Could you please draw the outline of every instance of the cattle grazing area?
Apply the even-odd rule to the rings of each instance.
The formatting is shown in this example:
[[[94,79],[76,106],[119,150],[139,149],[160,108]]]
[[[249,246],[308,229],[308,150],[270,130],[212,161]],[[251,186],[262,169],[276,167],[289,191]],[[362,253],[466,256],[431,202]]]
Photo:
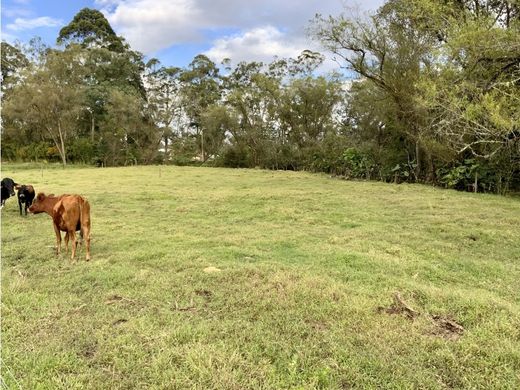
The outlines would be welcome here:
[[[56,257],[54,229],[46,213],[20,217],[17,202],[7,202],[1,213],[2,235],[2,380],[8,388],[75,389],[194,389],[487,388],[520,388],[520,198],[464,193],[420,185],[346,181],[315,174],[275,171],[180,167],[153,167],[45,169],[3,164],[2,173],[47,194],[81,193],[90,203],[92,259],[84,262],[85,244],[79,246],[74,262],[64,251]]]

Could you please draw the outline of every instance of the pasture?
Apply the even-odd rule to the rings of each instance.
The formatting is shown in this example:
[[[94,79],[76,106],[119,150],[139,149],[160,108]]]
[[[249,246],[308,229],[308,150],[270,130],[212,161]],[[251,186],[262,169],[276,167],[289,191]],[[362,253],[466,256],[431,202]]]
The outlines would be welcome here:
[[[16,199],[9,199],[2,213],[2,283],[1,330],[2,380],[8,389],[216,389],[467,388],[520,388],[520,199],[483,194],[462,193],[425,186],[346,181],[305,173],[182,167],[151,167],[43,169],[3,164],[2,177],[13,177],[18,183],[33,184],[37,192],[83,194],[92,207],[92,260],[85,263],[85,246],[80,246],[73,264],[64,252],[58,259],[54,253],[55,239],[50,216],[43,214],[20,217]]]

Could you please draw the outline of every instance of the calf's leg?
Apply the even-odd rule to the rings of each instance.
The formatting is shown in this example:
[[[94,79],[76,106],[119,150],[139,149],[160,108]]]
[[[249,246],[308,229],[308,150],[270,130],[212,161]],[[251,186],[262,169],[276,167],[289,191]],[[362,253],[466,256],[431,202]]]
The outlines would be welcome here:
[[[85,244],[86,252],[86,261],[88,261],[91,259],[90,248],[90,226],[85,226],[81,228],[81,235],[83,236],[83,240]]]
[[[56,255],[59,255],[61,251],[61,233],[58,227],[54,224],[54,228],[56,236],[56,240],[57,244],[56,249]]]
[[[72,249],[71,260],[74,260],[77,244],[75,231],[73,229],[72,231],[68,231],[67,234],[71,237],[72,241]]]
[[[65,238],[64,238],[66,250],[66,253],[68,253],[69,247],[68,249],[69,239],[69,233],[68,230],[65,234]]]

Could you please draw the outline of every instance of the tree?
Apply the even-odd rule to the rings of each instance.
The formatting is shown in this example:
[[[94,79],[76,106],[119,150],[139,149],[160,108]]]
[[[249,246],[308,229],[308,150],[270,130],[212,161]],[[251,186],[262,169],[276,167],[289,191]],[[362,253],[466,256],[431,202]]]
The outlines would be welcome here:
[[[466,160],[476,158],[483,164],[499,169],[491,160],[496,156],[500,156],[502,174],[497,175],[512,177],[518,170],[515,166],[517,159],[517,142],[504,141],[514,136],[518,119],[518,97],[520,50],[519,23],[514,18],[518,11],[518,3],[498,0],[479,1],[388,0],[374,15],[367,17],[344,16],[325,18],[318,16],[314,24],[314,34],[330,50],[343,61],[346,67],[361,77],[373,97],[372,107],[380,106],[377,112],[386,134],[394,134],[403,139],[408,158],[408,165],[414,165],[415,178],[435,181],[438,173]],[[364,94],[355,94],[357,100],[358,118],[363,118],[359,110],[374,111],[361,98]],[[363,131],[358,122],[357,132]]]
[[[84,78],[79,81],[84,91],[85,97],[85,103],[80,114],[81,129],[83,129],[81,136],[88,138],[88,151],[104,150],[102,136],[106,136],[106,130],[102,127],[110,121],[110,111],[108,106],[116,88],[121,94],[130,96],[139,95],[143,105],[146,100],[146,91],[141,76],[144,70],[143,55],[131,50],[122,37],[118,37],[102,13],[97,10],[84,8],[74,16],[73,20],[61,30],[56,43],[65,45],[65,51],[76,44],[81,48],[81,58],[84,71]],[[142,130],[146,129],[153,133],[154,128],[143,123],[145,117],[141,115],[139,125]],[[114,161],[121,160],[114,156]]]
[[[0,50],[1,56],[1,77],[2,75],[1,89],[3,95],[16,86],[20,80],[20,72],[29,65],[29,61],[19,48],[13,46],[6,42],[1,42]]]
[[[264,166],[269,158],[270,153],[275,154],[276,142],[282,139],[278,118],[275,112],[280,95],[281,77],[276,72],[275,66],[266,68],[262,62],[241,62],[235,68],[224,80],[225,95],[224,102],[230,112],[229,116],[233,124],[228,127],[231,135],[231,141],[235,149],[233,155],[242,157],[238,158],[232,157],[242,164],[246,161],[252,166]],[[282,61],[277,63],[282,67]],[[287,66],[284,60],[283,67]]]
[[[476,167],[472,181],[473,190],[477,191],[479,180],[488,188],[500,192],[507,191],[513,182],[515,175],[520,175],[520,136],[518,132],[520,119],[520,23],[510,18],[519,9],[506,2],[481,2],[463,7],[461,13],[465,16],[448,28],[446,43],[438,53],[437,62],[442,64],[425,77],[422,84],[422,94],[418,102],[428,109],[432,118],[431,125],[438,137],[465,161]]]
[[[296,79],[290,82],[284,90],[282,97],[282,104],[280,108],[280,116],[282,120],[281,126],[284,128],[289,140],[297,145],[301,148],[314,145],[322,141],[326,133],[330,131],[334,131],[334,110],[339,103],[342,97],[341,92],[341,85],[338,79],[332,79],[328,80],[323,77],[312,78],[312,76],[300,79]]]
[[[428,125],[423,110],[414,103],[417,92],[417,83],[424,69],[432,67],[430,55],[438,43],[436,36],[423,27],[422,19],[415,16],[423,11],[421,0],[406,2],[399,0],[394,0],[389,2],[374,15],[367,18],[339,16],[326,19],[320,16],[315,19],[314,34],[326,47],[345,62],[347,69],[370,81],[379,89],[382,97],[388,97],[387,104],[393,105],[393,115],[396,119],[395,124],[414,149],[415,173],[416,180],[420,180],[423,169],[422,163],[423,159],[421,152],[425,152],[428,165],[427,176],[432,181],[434,176],[433,157],[426,146],[430,137]]]
[[[214,62],[204,55],[197,55],[190,64],[188,69],[182,72],[180,79],[182,83],[181,90],[183,101],[183,107],[190,120],[190,126],[195,129],[202,161],[206,160],[207,154],[204,147],[204,128],[201,120],[201,116],[209,106],[218,102],[221,96],[219,71]]]
[[[59,154],[64,166],[67,162],[67,150],[69,143],[77,133],[78,119],[84,103],[83,90],[81,86],[82,70],[78,47],[74,47],[65,52],[55,51],[49,52],[42,68],[25,72],[23,76],[25,82],[14,89],[4,103],[4,114],[8,119],[7,123],[15,129],[22,125],[33,130],[44,140],[51,139]]]
[[[129,91],[125,92],[117,88],[111,88],[107,97],[106,108],[106,112],[101,126],[102,130],[100,136],[100,157],[103,161],[105,165],[110,165],[115,166],[119,165],[136,164],[139,162],[148,162],[152,158],[148,155],[150,146],[155,148],[156,144],[148,137],[151,133],[147,127],[148,125],[143,117],[143,102],[138,95],[134,92]]]
[[[56,43],[69,45],[74,43],[79,44],[84,48],[104,48],[114,52],[122,53],[127,50],[123,39],[117,36],[105,17],[100,11],[95,9],[84,8],[76,14],[71,22],[60,30]]]
[[[147,108],[152,120],[158,128],[160,133],[158,143],[162,141],[164,151],[165,159],[169,159],[169,146],[172,140],[176,127],[182,115],[182,103],[180,95],[180,77],[182,70],[176,67],[155,67],[160,64],[157,60],[153,59],[148,62],[146,67],[148,71],[145,75],[147,90]]]

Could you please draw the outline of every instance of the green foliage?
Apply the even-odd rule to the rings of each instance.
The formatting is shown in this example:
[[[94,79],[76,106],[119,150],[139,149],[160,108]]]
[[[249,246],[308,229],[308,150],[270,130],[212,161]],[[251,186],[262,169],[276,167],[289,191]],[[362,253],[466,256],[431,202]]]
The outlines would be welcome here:
[[[237,146],[230,145],[225,148],[222,154],[222,157],[217,161],[217,165],[229,168],[247,168],[250,164],[250,159],[246,150]]]
[[[373,160],[367,155],[362,153],[354,148],[349,148],[344,151],[343,155],[344,163],[345,161],[346,175],[349,177],[370,179],[375,168]]]
[[[518,5],[507,1],[443,2],[428,0],[392,0],[386,2],[375,15],[365,18],[349,15],[325,18],[318,16],[314,24],[314,33],[324,46],[344,61],[345,65],[364,79],[354,86],[348,113],[354,135],[362,147],[370,149],[379,168],[381,177],[392,171],[405,181],[462,182],[457,177],[465,175],[457,162],[469,156],[479,161],[480,166],[494,167],[487,171],[499,185],[488,185],[498,190],[511,185],[520,165],[520,148],[503,140],[517,128],[520,121],[519,98],[520,31],[516,19],[519,9]],[[454,170],[451,179],[438,177],[436,166]],[[382,146],[387,150],[394,147],[393,158],[383,157]],[[414,171],[409,171],[410,161],[414,161]]]
[[[0,48],[1,62],[0,67],[2,79],[1,88],[4,99],[6,93],[17,85],[20,81],[20,72],[29,65],[29,61],[20,49],[9,44],[9,43],[2,41]]]
[[[91,162],[99,165],[162,164],[208,164],[235,167],[253,167],[321,172],[348,177],[401,182],[423,182],[470,190],[476,179],[478,190],[505,193],[520,189],[520,143],[518,135],[520,89],[519,4],[500,0],[486,1],[387,0],[373,15],[361,16],[349,12],[326,18],[318,15],[311,28],[313,35],[358,79],[348,80],[337,74],[316,76],[316,69],[325,60],[322,54],[305,49],[297,58],[279,58],[267,64],[259,62],[223,63],[225,74],[207,55],[197,55],[186,69],[168,67],[151,58],[145,66],[142,54],[131,50],[98,10],[82,9],[57,37],[63,49],[50,49],[35,38],[28,47],[2,44],[3,105],[2,156],[11,159],[50,158],[46,152],[28,150],[27,145],[42,143],[51,144],[64,162]],[[477,171],[464,161],[474,160]]]
[[[123,40],[116,35],[103,13],[95,9],[84,8],[76,14],[71,22],[60,30],[57,40],[58,43],[79,43],[84,47],[103,47],[115,52],[123,52],[125,49]]]
[[[95,149],[96,145],[88,138],[76,138],[72,143],[70,147],[68,157],[71,161],[85,163],[91,163],[95,161]]]

